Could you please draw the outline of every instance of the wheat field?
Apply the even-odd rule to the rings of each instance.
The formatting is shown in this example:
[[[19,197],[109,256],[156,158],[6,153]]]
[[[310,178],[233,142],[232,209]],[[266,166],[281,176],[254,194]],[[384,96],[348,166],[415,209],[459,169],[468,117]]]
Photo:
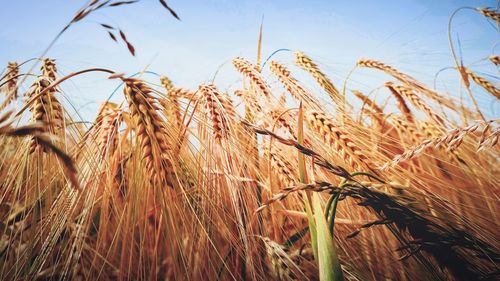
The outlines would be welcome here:
[[[498,280],[500,276],[500,240],[499,155],[500,119],[487,119],[474,97],[488,95],[500,99],[499,84],[455,60],[455,70],[469,103],[439,91],[386,63],[370,58],[360,58],[352,70],[384,73],[386,79],[378,81],[384,98],[356,90],[355,82],[332,79],[306,51],[289,51],[288,60],[261,60],[261,43],[259,39],[256,60],[240,57],[232,58],[232,70],[242,77],[235,91],[227,92],[222,84],[204,83],[193,90],[174,83],[166,75],[154,78],[128,75],[102,68],[80,69],[66,76],[58,74],[57,59],[44,57],[34,61],[9,63],[1,74],[0,151],[0,280]],[[61,101],[60,87],[72,77],[96,72],[120,86],[120,104],[104,100],[90,124],[73,119]],[[59,34],[101,7],[127,5],[134,1],[90,1]],[[123,40],[132,55],[136,51],[124,32],[112,26],[103,26],[113,40]],[[500,24],[500,14],[494,9],[478,8],[470,12],[483,14],[494,26]],[[308,74],[329,100],[325,102],[308,85],[297,78]],[[494,55],[484,60],[495,68],[500,64],[500,58]],[[159,1],[175,17],[179,16],[163,1]],[[290,66],[299,67],[301,75],[290,70]]]

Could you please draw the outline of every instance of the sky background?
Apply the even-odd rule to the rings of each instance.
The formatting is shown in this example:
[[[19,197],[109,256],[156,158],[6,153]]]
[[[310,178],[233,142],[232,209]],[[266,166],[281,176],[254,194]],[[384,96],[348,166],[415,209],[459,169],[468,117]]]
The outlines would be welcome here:
[[[373,58],[391,65],[432,86],[436,72],[453,64],[447,39],[447,22],[454,10],[461,6],[496,7],[497,1],[399,0],[362,1],[236,0],[206,0],[202,1],[166,0],[182,20],[178,22],[155,0],[143,0],[137,4],[103,10],[72,26],[49,51],[48,56],[56,59],[60,75],[91,67],[104,67],[130,74],[146,69],[168,76],[178,87],[195,88],[198,84],[211,80],[219,66],[216,82],[221,89],[235,90],[240,78],[229,61],[239,55],[255,61],[259,26],[264,18],[263,58],[280,48],[300,50],[311,56],[339,87],[359,58]],[[8,61],[22,61],[38,56],[85,2],[72,0],[17,0],[3,2],[0,17],[0,65],[6,65]],[[494,25],[479,14],[469,10],[462,10],[454,19],[452,37],[460,40],[464,64],[498,84],[498,69],[482,59],[500,50],[496,45],[500,37]],[[63,84],[64,102],[77,108],[85,120],[92,120],[100,102],[106,99],[119,83],[106,79],[106,75],[95,73],[81,76]],[[355,72],[347,85],[347,89],[356,89],[368,92],[382,85],[388,78],[372,70],[360,69]],[[123,44],[112,41],[98,23],[112,24],[124,30],[137,52],[136,57],[132,57]],[[461,92],[456,72],[446,69],[437,78],[437,89],[457,96]],[[489,117],[499,117],[500,108],[495,98],[475,88],[475,96]],[[292,65],[293,57],[291,53],[283,52],[272,58],[291,66],[292,73],[313,90],[322,93],[312,80]],[[153,83],[158,83],[158,77],[147,75],[143,77]],[[123,101],[121,90],[113,97],[113,101]],[[264,68],[263,75],[271,78],[270,72]]]

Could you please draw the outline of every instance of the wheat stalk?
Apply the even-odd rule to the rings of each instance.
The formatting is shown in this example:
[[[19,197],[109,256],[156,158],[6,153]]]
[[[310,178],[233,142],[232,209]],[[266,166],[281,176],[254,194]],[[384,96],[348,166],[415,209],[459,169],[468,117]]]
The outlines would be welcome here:
[[[352,137],[339,126],[335,124],[335,121],[330,117],[323,113],[317,111],[309,110],[305,112],[305,117],[310,127],[316,131],[327,143],[331,145],[352,168],[356,169],[361,167],[370,169],[370,162],[368,158],[352,139]]]
[[[483,88],[488,92],[500,100],[500,89],[496,88],[491,82],[484,78],[478,75],[469,69],[463,67],[464,70],[468,77],[469,77],[477,84]]]
[[[106,103],[102,106],[104,107],[102,112],[101,117],[98,136],[97,137],[98,151],[100,151],[102,157],[107,154],[112,154],[115,149],[117,144],[119,131],[118,131],[123,119],[123,110],[116,105],[111,103]]]
[[[307,277],[297,265],[291,257],[288,252],[287,248],[266,237],[260,237],[264,243],[269,263],[267,267],[271,272],[274,279],[279,280],[308,280]]]
[[[431,99],[435,100],[436,102],[453,110],[458,111],[465,110],[466,113],[470,113],[469,111],[464,109],[460,106],[452,99],[446,98],[441,95],[435,91],[427,87],[412,77],[399,71],[396,69],[382,62],[370,59],[362,59],[357,61],[357,66],[377,69],[382,71],[392,76],[401,82],[414,89],[422,93]]]
[[[207,112],[210,119],[212,123],[212,129],[214,133],[216,141],[220,143],[220,141],[228,136],[228,129],[229,131],[227,116],[224,115],[223,109],[224,109],[221,103],[221,95],[213,84],[208,84],[206,85],[200,85],[198,91],[202,95],[204,99]]]
[[[439,137],[427,139],[423,141],[418,145],[406,151],[402,154],[398,155],[390,162],[381,167],[382,170],[396,166],[403,162],[407,161],[416,157],[423,153],[427,149],[433,147],[443,146],[447,148],[447,150],[453,150],[460,146],[465,136],[478,130],[482,127],[489,127],[491,123],[498,122],[498,120],[492,120],[488,121],[477,121],[467,127],[461,128],[456,128]],[[498,130],[493,131],[490,135],[482,136],[482,140],[488,139],[488,141],[480,141],[480,146],[478,146],[478,150],[484,149],[487,147],[496,145],[498,141]]]
[[[318,83],[329,95],[333,101],[337,104],[343,104],[344,100],[337,89],[330,80],[319,68],[312,60],[311,58],[306,55],[303,52],[297,51],[294,52],[295,60],[295,64],[311,74]]]
[[[411,140],[407,143],[404,144],[406,145],[409,143],[417,143],[421,136],[422,135],[418,132],[416,127],[414,123],[410,123],[407,119],[397,115],[393,115],[392,114],[391,119],[397,130],[400,131],[401,137],[400,135],[400,139],[404,140],[407,139]]]
[[[375,113],[379,115],[384,115],[383,111],[376,103],[359,91],[355,90],[353,90],[352,93],[358,98],[370,107],[374,112]]]
[[[43,60],[41,68],[42,74],[43,75],[51,81],[49,82],[54,82],[56,79],[56,74],[57,70],[56,66],[55,61],[54,59],[47,58],[43,59]]]
[[[285,88],[295,99],[300,101],[304,101],[306,108],[320,109],[321,107],[318,101],[313,97],[299,84],[297,80],[290,75],[290,71],[283,65],[275,61],[271,61],[270,65],[270,69],[272,73],[276,75],[279,81],[283,84]]]
[[[492,55],[487,58],[494,64],[498,66],[499,64],[500,66],[500,56],[498,55]]]
[[[343,178],[350,179],[351,177],[347,170],[346,170],[340,166],[332,164],[321,155],[313,150],[304,146],[296,141],[292,139],[288,139],[280,136],[269,130],[258,127],[252,124],[246,120],[241,120],[241,123],[258,134],[271,136],[279,142],[285,145],[294,147],[304,154],[312,157],[314,161],[313,162],[317,165],[324,168],[328,171]]]
[[[242,58],[238,57],[232,60],[234,66],[239,72],[248,77],[252,85],[254,85],[257,90],[268,100],[270,99],[271,93],[268,86],[261,76],[260,72],[255,69],[250,62]]]
[[[171,80],[168,77],[164,76],[160,76],[160,81],[161,85],[165,88],[167,92],[173,89],[173,84]]]
[[[182,122],[182,116],[178,99],[178,95],[172,95],[172,92],[174,89],[173,83],[165,76],[161,76],[160,81],[162,85],[165,89],[167,93],[167,97],[159,99],[160,104],[163,106],[165,114],[170,122],[174,123],[179,128],[181,128]]]
[[[185,98],[190,100],[194,99],[195,95],[195,93],[187,89],[177,87],[173,87],[169,92],[169,95],[173,97]]]
[[[443,126],[445,125],[442,117],[437,114],[417,95],[409,88],[405,86],[400,85],[396,85],[392,82],[388,82],[384,85],[390,89],[391,89],[391,92],[394,92],[410,100],[413,105],[423,111],[430,118],[439,124]],[[411,114],[408,109],[404,107],[402,102],[398,102],[402,111],[408,119]],[[408,120],[414,120],[412,118]]]
[[[7,66],[7,73],[0,78],[0,80],[2,87],[0,87],[0,92],[5,93],[5,99],[0,105],[0,111],[4,109],[11,103],[18,98],[18,88],[17,83],[19,75],[19,65],[15,62],[9,62]],[[1,81],[5,79],[5,83]]]
[[[381,128],[383,128],[385,124],[385,120],[383,111],[376,103],[359,91],[355,90],[352,90],[353,94],[359,99],[363,101],[362,112],[368,114],[373,121]],[[364,108],[365,103],[370,108]]]
[[[271,198],[256,209],[255,212],[260,212],[272,204],[278,201],[281,201],[287,198],[291,194],[296,192],[303,191],[307,190],[317,192],[328,192],[332,193],[337,187],[326,182],[317,182],[315,183],[293,185],[293,184],[281,189],[278,193],[274,194]]]
[[[18,98],[18,90],[17,83],[19,72],[19,67],[18,63],[14,62],[9,62],[7,66],[7,74],[3,77],[8,81],[5,86],[0,89],[0,90],[6,94],[6,100],[4,101],[4,105],[6,106]]]
[[[413,79],[409,76],[386,64],[382,62],[376,60],[368,59],[361,59],[357,61],[356,65],[362,67],[370,68],[374,68],[383,71],[399,80],[403,82],[407,80],[411,80]]]
[[[434,123],[432,123],[424,121],[419,121],[418,124],[420,128],[426,136],[428,138],[435,138],[439,137],[442,133],[442,130],[438,127],[436,127]],[[446,147],[442,145],[438,145],[438,147],[445,148],[445,150],[450,160],[455,164],[464,163],[464,162],[461,158],[459,152],[454,149],[446,149]],[[487,128],[491,125],[487,122],[486,126]],[[412,143],[419,143],[419,141],[415,141]]]
[[[278,153],[274,151],[270,151],[266,149],[265,155],[269,155],[271,162],[271,166],[276,172],[278,177],[282,183],[286,186],[291,186],[297,183],[297,178],[294,166],[288,161],[282,158]]]
[[[13,121],[9,119],[12,113],[11,111],[0,115],[0,136],[4,135],[10,137],[20,137],[31,136],[34,141],[45,151],[49,151],[55,154],[55,155],[61,162],[64,166],[65,172],[69,180],[76,189],[80,187],[77,174],[77,170],[71,157],[55,145],[50,138],[51,136],[46,131],[47,124],[41,123],[35,123],[28,125],[14,128],[12,125]]]
[[[48,132],[57,136],[60,136],[60,131],[64,122],[63,111],[63,107],[55,96],[57,89],[53,88],[44,93],[43,95],[36,99],[30,109],[32,113],[33,119],[36,122],[40,122],[48,124]],[[54,60],[45,58],[41,67],[42,75],[37,78],[28,93],[29,98],[36,96],[47,88],[48,88],[51,82],[55,81],[56,75],[56,68]],[[36,143],[36,139],[33,139],[31,146],[31,152],[34,152],[38,148],[44,149]]]
[[[291,124],[289,122],[282,113],[283,112],[277,109],[275,109],[270,111],[270,118],[271,116],[273,122],[277,122],[281,127],[286,129],[292,137],[296,138],[297,135],[296,134],[295,127]]]
[[[245,105],[245,117],[250,120],[254,121],[260,117],[264,112],[264,110],[260,103],[257,100],[254,95],[253,95],[249,92],[251,91],[238,89],[234,92],[234,96],[241,97]]]
[[[401,112],[408,122],[413,123],[414,121],[413,115],[410,109],[406,103],[406,102],[400,93],[393,87],[394,85],[395,84],[389,82],[384,85],[390,90],[390,91],[393,96],[395,97],[399,111]]]
[[[477,11],[486,17],[494,21],[498,24],[500,24],[500,13],[495,10],[490,9],[486,8],[476,8]]]
[[[135,122],[137,138],[142,152],[142,158],[145,162],[145,172],[149,175],[151,180],[160,183],[164,183],[168,180],[167,175],[167,169],[170,168],[170,162],[166,156],[170,146],[167,140],[169,135],[164,122],[156,110],[160,110],[157,100],[152,94],[152,90],[142,81],[138,79],[127,78],[123,78],[125,83],[124,94],[128,102],[131,116]]]

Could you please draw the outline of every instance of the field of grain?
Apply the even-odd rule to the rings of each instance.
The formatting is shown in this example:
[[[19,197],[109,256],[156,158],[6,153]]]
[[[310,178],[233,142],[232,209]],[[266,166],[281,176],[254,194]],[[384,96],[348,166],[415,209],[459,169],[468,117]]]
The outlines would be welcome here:
[[[205,82],[192,90],[175,84],[166,75],[157,78],[132,76],[105,68],[77,69],[65,76],[59,74],[56,58],[41,58],[24,62],[9,62],[1,74],[0,151],[0,280],[467,280],[498,280],[500,276],[500,204],[499,155],[500,119],[487,119],[474,97],[490,94],[500,100],[499,80],[482,76],[456,59],[453,70],[461,80],[464,98],[460,100],[421,82],[392,65],[370,58],[360,58],[352,71],[385,72],[385,80],[379,81],[382,98],[374,99],[374,92],[359,92],[354,81],[332,79],[306,51],[289,51],[288,61],[264,60],[260,40],[256,44],[257,59],[237,57],[232,59],[233,70],[242,76],[236,91],[228,92],[220,85]],[[91,124],[72,119],[61,101],[59,87],[73,77],[96,72],[120,86],[121,104],[104,100]],[[130,5],[135,1],[90,1],[58,35],[103,7]],[[289,69],[292,64],[311,77],[329,98],[327,105]],[[132,55],[136,50],[122,30],[102,25],[112,40],[123,41]],[[500,14],[494,9],[475,8],[466,12],[483,14],[494,26],[500,24]],[[499,55],[483,59],[493,67],[500,65]],[[174,18],[179,16],[163,1],[159,2]]]

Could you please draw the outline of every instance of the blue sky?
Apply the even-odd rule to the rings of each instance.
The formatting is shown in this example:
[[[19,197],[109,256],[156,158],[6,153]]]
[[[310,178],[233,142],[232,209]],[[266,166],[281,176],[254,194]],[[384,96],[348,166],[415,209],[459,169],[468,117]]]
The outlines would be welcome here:
[[[166,12],[156,0],[144,0],[137,4],[109,9],[94,15],[75,25],[58,40],[47,56],[56,58],[62,75],[84,68],[100,66],[131,74],[147,68],[152,71],[167,75],[179,86],[194,88],[200,83],[210,80],[219,66],[225,63],[221,68],[216,81],[223,88],[230,88],[237,83],[239,77],[228,61],[237,55],[255,60],[259,24],[264,16],[263,57],[280,48],[301,50],[313,57],[335,82],[339,87],[357,59],[364,57],[381,60],[431,85],[437,71],[453,64],[447,40],[447,21],[452,12],[460,6],[496,7],[496,1],[399,0],[362,1],[234,0],[206,0],[202,1],[166,0],[181,18],[178,22]],[[69,21],[84,2],[63,0],[18,0],[3,2],[0,17],[0,64],[5,65],[9,60],[21,61],[38,56],[65,24]],[[494,26],[477,13],[464,10],[454,19],[454,39],[459,35],[465,64],[482,73],[498,76],[498,71],[486,62],[476,62],[493,53],[495,45],[500,38]],[[82,111],[84,117],[93,115],[97,109],[98,103],[106,98],[117,85],[117,81],[108,81],[103,74],[92,74],[76,78],[62,86],[65,98]],[[382,85],[388,79],[371,71],[361,70],[356,72],[348,88],[368,91]],[[136,48],[137,57],[130,56],[126,48],[110,40],[97,23],[107,23],[122,28]],[[445,71],[439,77],[438,88],[456,95],[460,88],[453,71]],[[498,117],[499,107],[494,98],[477,90],[475,96],[491,117]],[[281,53],[274,58],[291,66],[292,56],[288,53]],[[304,76],[307,86],[318,91],[313,81]],[[123,97],[118,93],[113,100],[120,101]],[[147,76],[148,80],[155,81],[155,76]]]

